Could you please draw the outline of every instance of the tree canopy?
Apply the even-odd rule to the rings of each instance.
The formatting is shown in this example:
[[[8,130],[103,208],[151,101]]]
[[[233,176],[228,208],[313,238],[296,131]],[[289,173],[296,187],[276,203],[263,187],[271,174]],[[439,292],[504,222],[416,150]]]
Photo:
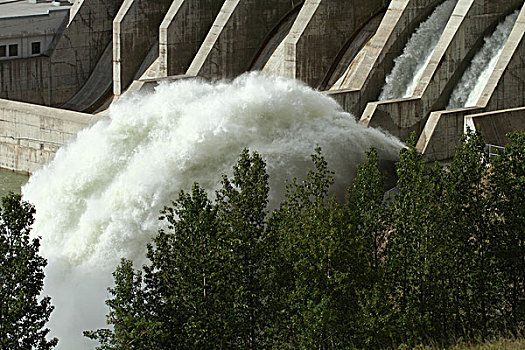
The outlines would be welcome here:
[[[137,271],[127,259],[114,272],[115,286],[110,289],[108,324],[114,327],[84,333],[90,338],[99,340],[101,349],[321,348],[326,349],[361,348],[389,348],[433,343],[445,346],[457,338],[471,339],[518,332],[525,322],[525,214],[522,202],[525,185],[525,137],[523,133],[510,136],[512,141],[498,157],[489,158],[481,135],[471,133],[466,137],[448,166],[426,164],[412,142],[402,151],[397,166],[398,184],[395,196],[385,197],[385,179],[378,166],[377,151],[370,150],[343,202],[328,196],[334,177],[319,149],[312,156],[312,169],[303,182],[295,180],[288,185],[286,198],[275,211],[267,208],[269,188],[265,162],[259,154],[243,151],[230,179],[225,176],[214,201],[197,183],[189,194],[184,192],[160,215],[167,225],[147,248],[149,263]]]

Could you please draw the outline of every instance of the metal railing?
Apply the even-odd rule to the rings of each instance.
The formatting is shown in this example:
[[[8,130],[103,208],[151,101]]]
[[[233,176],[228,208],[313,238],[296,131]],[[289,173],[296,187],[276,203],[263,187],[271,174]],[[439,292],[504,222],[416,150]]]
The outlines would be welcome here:
[[[498,157],[505,154],[505,149],[504,147],[490,144],[486,144],[485,149],[488,155],[490,161],[493,157]]]
[[[0,138],[6,138],[14,140],[31,141],[41,143],[51,144],[61,146],[64,144],[62,143],[51,141],[38,139],[26,137],[16,137],[9,135],[0,135]]]

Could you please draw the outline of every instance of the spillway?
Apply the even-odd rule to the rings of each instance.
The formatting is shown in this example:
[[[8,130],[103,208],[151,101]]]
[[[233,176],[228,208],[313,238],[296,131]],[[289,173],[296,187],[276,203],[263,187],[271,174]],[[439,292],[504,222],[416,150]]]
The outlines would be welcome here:
[[[54,161],[35,173],[23,190],[24,198],[36,206],[35,232],[42,236],[42,253],[49,261],[46,277],[45,292],[51,296],[56,307],[50,325],[65,349],[80,348],[82,341],[81,330],[104,327],[104,301],[107,297],[105,289],[111,282],[111,272],[122,257],[132,258],[139,266],[143,261],[146,246],[162,224],[158,221],[159,211],[182,190],[189,190],[195,180],[212,193],[219,185],[221,173],[228,173],[244,147],[262,154],[267,161],[272,190],[270,204],[275,207],[282,198],[284,181],[304,175],[310,166],[310,156],[316,146],[320,146],[336,176],[336,191],[342,193],[353,177],[358,163],[364,160],[364,152],[372,145],[378,149],[381,158],[395,160],[402,144],[396,139],[377,130],[358,125],[352,116],[342,111],[335,101],[294,80],[253,73],[241,76],[232,82],[207,83],[196,80],[187,80],[161,85],[153,94],[127,96],[111,107],[109,118],[80,133],[75,141],[59,151]]]
[[[394,67],[389,75],[385,78],[385,84],[379,97],[379,101],[407,97],[411,96],[424,70],[427,65],[438,42],[452,13],[458,0],[447,0],[436,8],[427,20],[422,23],[408,41],[401,55],[394,60]]]
[[[452,93],[447,109],[450,109],[474,106],[478,100],[501,54],[505,44],[518,17],[519,11],[515,12],[507,16],[503,22],[499,24],[495,30],[491,35],[484,38],[484,45],[475,56]]]

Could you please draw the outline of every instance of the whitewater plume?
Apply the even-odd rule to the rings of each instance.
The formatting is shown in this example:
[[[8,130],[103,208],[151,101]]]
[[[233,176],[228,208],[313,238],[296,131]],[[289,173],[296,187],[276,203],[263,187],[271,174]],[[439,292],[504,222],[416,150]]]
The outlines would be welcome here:
[[[110,108],[108,118],[79,133],[76,141],[59,150],[54,161],[35,173],[23,189],[24,198],[36,206],[35,234],[42,236],[42,253],[49,261],[45,289],[57,307],[52,317],[51,327],[62,340],[62,348],[81,348],[81,331],[104,326],[104,300],[108,297],[105,289],[111,282],[111,274],[121,257],[131,258],[138,264],[142,264],[146,245],[156,233],[162,223],[158,221],[159,211],[177,197],[180,190],[189,190],[195,180],[211,192],[218,188],[221,173],[228,173],[244,147],[260,152],[267,161],[271,187],[271,206],[282,200],[283,182],[303,175],[310,166],[310,155],[318,145],[336,174],[337,185],[342,188],[349,184],[359,163],[364,160],[364,151],[374,145],[383,159],[395,160],[402,145],[399,141],[376,130],[358,125],[352,116],[342,111],[335,101],[294,80],[254,73],[241,76],[232,82],[210,83],[192,80],[160,85],[153,94],[126,96]]]
[[[504,21],[497,26],[495,31],[489,36],[484,38],[484,44],[481,49],[475,56],[470,65],[453,91],[447,109],[475,106],[482,93],[485,86],[489,78],[497,63],[518,16],[519,12],[515,12],[507,16]]]
[[[422,23],[408,41],[401,55],[394,60],[394,67],[391,72],[386,78],[385,83],[379,98],[380,101],[385,100],[408,97],[412,96],[418,82],[422,75],[425,68],[429,62],[457,2],[457,0],[447,0],[436,8],[427,20]]]

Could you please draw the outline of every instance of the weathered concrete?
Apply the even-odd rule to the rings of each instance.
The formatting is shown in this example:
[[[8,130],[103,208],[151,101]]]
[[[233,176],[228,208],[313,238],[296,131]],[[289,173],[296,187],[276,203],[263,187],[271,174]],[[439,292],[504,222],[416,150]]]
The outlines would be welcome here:
[[[113,78],[112,79],[113,65],[112,55],[113,47],[112,43],[110,41],[87,81],[77,93],[67,102],[60,107],[66,109],[84,112],[93,112],[99,106],[112,94]]]
[[[186,73],[193,76],[202,76],[212,78],[232,78],[249,70],[266,37],[280,22],[283,17],[297,6],[297,1],[291,0],[226,0],[223,5],[212,27]]]
[[[28,101],[41,104],[49,104],[51,97],[51,66],[49,57],[39,56],[39,57],[0,61],[0,98],[4,98],[19,101]]]
[[[54,106],[59,106],[66,102],[74,96],[86,82],[105,49],[112,39],[113,25],[113,20],[123,0],[84,0],[62,35],[58,38],[56,46],[51,55],[51,73],[52,77],[51,84],[51,100],[48,104]]]
[[[186,72],[204,40],[220,10],[225,0],[175,0],[171,5],[164,19],[160,26],[159,43],[160,76],[169,76],[182,74]]]
[[[368,102],[376,100],[379,95],[387,74],[392,70],[395,58],[401,54],[407,42],[420,23],[428,17],[436,6],[440,4],[443,0],[392,0],[375,34],[369,43],[363,48],[361,52],[348,67],[338,83],[328,94],[339,102],[345,110],[359,118],[363,112]]]
[[[294,9],[287,14],[280,22],[268,35],[256,56],[249,70],[263,70],[268,73],[274,74],[278,74],[281,68],[284,55],[284,51],[282,43],[289,34],[302,8],[304,1],[297,3]]]
[[[141,0],[124,0],[122,5],[115,18],[113,26],[113,87],[114,95],[120,96],[131,83],[142,63],[153,45],[157,42],[159,33],[159,27],[171,4],[171,0],[159,0],[155,1]]]
[[[384,0],[369,0],[365,1],[357,0],[342,1],[334,0],[306,0],[290,32],[282,43],[284,55],[280,74],[289,77],[301,80],[312,86],[317,87],[321,85],[341,51],[348,47],[347,42],[357,35],[371,19],[386,8],[388,1]],[[279,47],[275,54],[280,54]]]
[[[465,117],[465,126],[472,130],[479,131],[484,137],[487,144],[503,146],[511,141],[507,136],[508,134],[518,130],[525,131],[525,107],[519,107],[521,108],[510,109],[484,113],[471,115]]]
[[[516,22],[511,32],[500,57],[482,93],[476,105],[484,106],[487,111],[512,108],[522,106],[525,101],[525,2],[521,9]]]
[[[455,147],[459,144],[461,136],[464,132],[463,121],[468,115],[490,111],[505,110],[522,106],[525,99],[525,65],[523,64],[525,55],[525,4],[524,4],[496,65],[475,107],[471,108],[457,109],[449,111],[437,111],[431,113],[418,141],[417,148],[429,160],[440,160],[452,158]],[[503,128],[501,133],[494,138],[503,139],[507,129]]]
[[[481,110],[477,107],[471,107],[469,108],[457,109],[453,110],[432,112],[429,117],[419,137],[416,148],[420,153],[422,153],[427,161],[445,160],[453,158],[456,147],[460,145],[460,141],[464,131],[464,119],[466,114],[479,112]]]
[[[95,116],[71,111],[0,99],[0,167],[19,172],[31,173],[37,168],[53,159],[54,155],[61,146],[75,137],[76,133],[97,120]]]
[[[382,11],[366,23],[361,30],[348,40],[346,45],[339,53],[319,87],[322,90],[332,89],[335,90],[341,89],[341,86],[334,88],[339,82],[343,83],[345,77],[345,73],[352,67],[354,60],[361,51],[365,52],[367,51],[362,49],[367,45],[370,45],[387,11]],[[360,62],[360,59],[355,60]]]
[[[453,89],[458,82],[473,56],[482,45],[484,36],[492,32],[500,20],[514,10],[524,5],[522,0],[510,0],[503,3],[498,3],[488,0],[459,0],[441,38],[436,47],[429,63],[426,67],[413,95],[413,98],[369,103],[361,118],[360,122],[365,125],[381,127],[404,140],[413,132],[420,134],[431,111],[443,109],[446,105]]]
[[[68,24],[67,16],[63,18],[63,23],[54,39],[43,56],[28,59],[4,61],[0,63],[0,97],[45,105],[60,106],[74,96],[87,80],[107,45],[112,40],[113,19],[123,0],[84,0],[76,4]]]
[[[7,18],[0,18],[0,45],[6,50],[6,56],[0,59],[0,98],[22,101],[31,101],[37,103],[50,103],[50,92],[51,78],[49,57],[41,55],[48,54],[48,50],[52,45],[55,34],[64,28],[67,20],[67,9],[58,11],[52,11],[48,9],[57,8],[49,4],[31,4],[25,2],[4,2],[0,4],[0,17],[15,16]],[[33,42],[39,42],[41,51],[33,56],[31,46]],[[17,45],[17,56],[10,56],[7,49],[11,45]]]

